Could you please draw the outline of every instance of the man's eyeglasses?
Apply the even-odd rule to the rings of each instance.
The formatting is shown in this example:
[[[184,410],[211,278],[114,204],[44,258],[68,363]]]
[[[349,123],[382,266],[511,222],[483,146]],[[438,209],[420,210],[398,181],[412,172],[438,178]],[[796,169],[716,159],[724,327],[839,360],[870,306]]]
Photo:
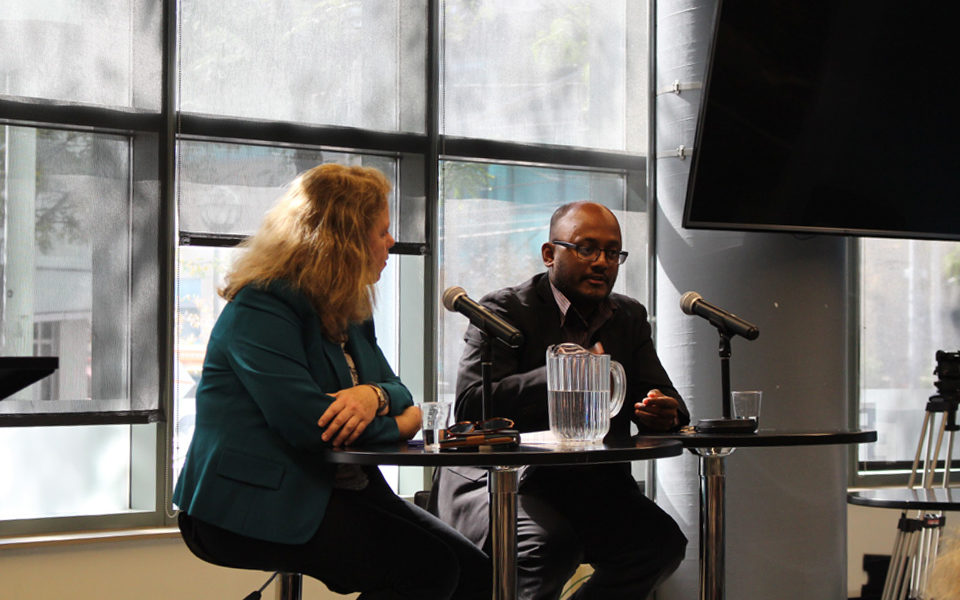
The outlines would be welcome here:
[[[619,250],[609,249],[602,249],[592,246],[582,246],[569,242],[554,240],[550,243],[570,249],[575,250],[576,255],[581,259],[592,262],[597,259],[602,251],[608,262],[616,262],[619,264],[623,264],[628,256],[628,252]]]
[[[447,430],[448,435],[453,436],[462,436],[474,434],[489,433],[493,433],[513,429],[515,424],[513,420],[501,417],[497,417],[478,422],[468,421],[462,421],[450,426]]]

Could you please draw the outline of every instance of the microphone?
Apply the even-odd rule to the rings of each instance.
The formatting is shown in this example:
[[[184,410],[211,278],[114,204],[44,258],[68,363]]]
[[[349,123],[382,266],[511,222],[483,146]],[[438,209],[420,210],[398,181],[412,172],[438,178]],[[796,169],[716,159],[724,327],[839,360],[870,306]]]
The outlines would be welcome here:
[[[759,335],[759,329],[754,325],[720,308],[710,304],[703,300],[699,293],[688,291],[680,299],[681,310],[686,314],[699,316],[706,319],[724,333],[731,335],[739,335],[749,340],[755,340]]]
[[[521,332],[505,320],[480,304],[469,298],[463,288],[458,286],[446,288],[442,296],[442,303],[447,310],[460,313],[468,317],[471,323],[485,333],[494,337],[511,347],[517,348],[523,341],[523,336]]]

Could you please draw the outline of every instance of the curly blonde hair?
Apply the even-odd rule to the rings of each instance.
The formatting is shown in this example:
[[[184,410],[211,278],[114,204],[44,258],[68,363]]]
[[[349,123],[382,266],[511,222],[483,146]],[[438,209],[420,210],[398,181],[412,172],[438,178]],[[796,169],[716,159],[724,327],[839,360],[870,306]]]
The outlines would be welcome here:
[[[940,542],[940,552],[931,575],[924,597],[930,600],[951,600],[960,597],[960,579],[958,575],[960,571],[960,537],[955,533],[951,536],[946,536]]]
[[[299,175],[265,217],[258,231],[240,246],[246,250],[233,265],[220,292],[225,299],[232,300],[243,287],[252,284],[263,287],[274,281],[283,280],[306,295],[317,311],[324,334],[332,340],[342,340],[349,324],[363,321],[372,315],[374,296],[373,283],[377,280],[376,266],[372,264],[367,240],[369,232],[386,207],[390,184],[381,172],[373,168],[343,166],[338,164],[322,164]]]

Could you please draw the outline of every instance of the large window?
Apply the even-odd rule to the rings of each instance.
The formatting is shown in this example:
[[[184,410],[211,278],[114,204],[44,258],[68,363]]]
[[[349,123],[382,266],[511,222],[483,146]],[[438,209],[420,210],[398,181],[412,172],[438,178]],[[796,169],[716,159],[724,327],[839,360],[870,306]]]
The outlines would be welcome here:
[[[323,161],[379,167],[392,182],[391,215],[397,245],[378,286],[377,332],[388,359],[419,401],[451,394],[466,320],[439,307],[440,291],[459,284],[476,298],[500,286],[517,284],[543,269],[539,256],[551,212],[563,202],[588,198],[609,205],[620,218],[631,259],[620,272],[618,291],[647,298],[647,0],[338,0],[334,1],[82,0],[71,2],[6,1],[0,17],[0,305],[3,356],[59,356],[56,373],[0,402],[0,487],[18,492],[0,495],[0,526],[8,534],[172,524],[169,496],[193,430],[195,391],[209,332],[225,302],[216,293],[242,242],[295,175]],[[401,494],[425,487],[421,471],[400,469],[390,475]]]
[[[373,130],[424,132],[426,32],[427,0],[344,0],[320,2],[307,0],[276,0],[252,2],[248,0],[180,0],[181,109],[185,112],[315,124],[348,126]]]
[[[646,69],[645,3],[626,0],[556,0],[480,2],[461,0],[445,2],[443,126],[445,133],[457,136],[640,152],[646,152],[646,105],[644,97]]]
[[[54,101],[158,112],[161,108],[161,51],[163,4],[154,0],[117,0],[43,1],[5,0],[0,17],[0,96],[31,101]]]
[[[128,380],[131,227],[129,181],[129,143],[124,137],[21,127],[5,127],[2,136],[0,181],[3,191],[2,214],[4,225],[0,240],[3,256],[3,290],[0,301],[4,324],[0,348],[5,356],[63,356],[59,370],[40,385],[20,391],[0,404],[2,413],[31,412],[41,405],[46,410],[88,409],[88,404],[129,405]],[[110,357],[93,363],[92,356]]]
[[[909,470],[916,453],[928,399],[937,393],[934,383],[937,350],[960,351],[960,244],[953,242],[867,239],[860,243],[860,325],[859,340],[860,356],[859,423],[862,428],[878,431],[878,443],[858,445],[860,475],[883,475],[900,477]]]
[[[0,400],[0,417],[4,423],[25,423],[30,427],[0,427],[0,479],[11,492],[0,501],[0,520],[154,510],[153,485],[140,486],[134,457],[143,451],[144,432],[131,424],[159,418],[156,289],[157,272],[156,227],[146,223],[156,219],[156,190],[142,189],[132,179],[142,170],[134,155],[149,137],[9,125],[0,128],[0,272],[2,276],[0,356],[58,356],[60,368],[39,382]],[[131,362],[143,365],[133,378]],[[153,478],[154,464],[147,462],[148,477]],[[73,461],[79,455],[92,460]]]

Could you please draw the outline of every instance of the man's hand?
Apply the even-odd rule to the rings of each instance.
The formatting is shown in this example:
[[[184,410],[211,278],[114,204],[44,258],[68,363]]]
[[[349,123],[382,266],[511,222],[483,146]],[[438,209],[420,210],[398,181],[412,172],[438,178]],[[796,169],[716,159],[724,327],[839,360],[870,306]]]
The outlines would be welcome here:
[[[678,414],[679,404],[677,400],[663,394],[659,390],[655,389],[649,391],[646,397],[634,405],[635,414],[642,425],[647,428],[654,431],[667,431],[680,423]]]
[[[422,423],[421,410],[418,406],[412,405],[404,409],[401,414],[396,416],[395,419],[402,439],[411,439],[420,429]]]
[[[331,394],[335,400],[318,419],[318,425],[325,430],[321,436],[324,441],[332,441],[333,446],[349,445],[362,433],[374,418],[379,404],[379,398],[375,390],[369,385],[364,384],[344,389]]]

